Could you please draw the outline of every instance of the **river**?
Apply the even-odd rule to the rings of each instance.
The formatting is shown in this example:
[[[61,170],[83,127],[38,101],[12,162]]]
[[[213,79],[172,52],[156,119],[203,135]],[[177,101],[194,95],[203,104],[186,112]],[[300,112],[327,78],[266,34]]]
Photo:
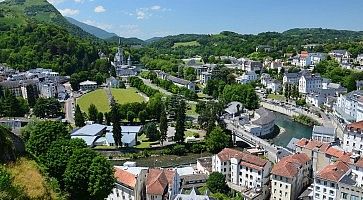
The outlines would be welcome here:
[[[306,138],[311,138],[312,132],[312,127],[307,126],[296,122],[294,121],[289,117],[285,115],[278,113],[275,112],[276,118],[276,125],[278,125],[281,129],[281,133],[272,140],[275,145],[286,147],[289,142],[292,138],[299,138],[297,139]]]

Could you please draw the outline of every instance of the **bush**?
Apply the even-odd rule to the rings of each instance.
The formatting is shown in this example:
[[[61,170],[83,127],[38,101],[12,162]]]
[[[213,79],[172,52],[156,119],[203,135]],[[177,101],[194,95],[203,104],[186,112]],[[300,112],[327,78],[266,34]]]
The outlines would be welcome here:
[[[172,154],[176,155],[181,156],[185,155],[187,152],[187,148],[186,150],[185,145],[183,145],[177,144],[179,145],[175,145],[172,150]]]
[[[201,153],[201,152],[206,150],[205,146],[202,144],[197,144],[199,143],[195,144],[192,145],[190,151],[191,149],[191,152],[196,154],[197,153]]]

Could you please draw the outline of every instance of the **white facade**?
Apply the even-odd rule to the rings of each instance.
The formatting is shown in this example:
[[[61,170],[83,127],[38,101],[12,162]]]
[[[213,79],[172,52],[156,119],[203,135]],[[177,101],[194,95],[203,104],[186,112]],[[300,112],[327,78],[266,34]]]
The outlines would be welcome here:
[[[95,90],[97,88],[97,84],[96,82],[87,80],[87,81],[82,82],[78,85],[80,85],[80,90],[82,91],[86,91]]]
[[[363,115],[362,114],[362,109],[359,109],[359,98],[363,95],[363,91],[359,90],[356,90],[344,95],[341,94],[337,99],[336,106],[335,104],[334,110],[335,108],[335,113],[338,117],[342,119],[347,123],[358,121],[358,111],[359,113],[359,119],[361,119]]]
[[[305,94],[309,93],[316,89],[318,89],[322,87],[322,79],[323,78],[312,75],[313,76],[307,76],[303,75],[299,80],[299,92]]]
[[[249,82],[257,80],[257,74],[253,71],[250,71],[246,72],[241,76],[237,78],[236,79],[237,82],[243,84],[249,83]]]
[[[276,92],[280,92],[282,88],[281,84],[280,82],[276,80],[273,80],[267,84],[267,88],[272,90],[270,91],[274,93]]]
[[[345,151],[352,152],[362,155],[363,147],[363,125],[363,121],[359,122],[357,122],[347,125],[347,127],[345,129],[343,136],[343,148]]]

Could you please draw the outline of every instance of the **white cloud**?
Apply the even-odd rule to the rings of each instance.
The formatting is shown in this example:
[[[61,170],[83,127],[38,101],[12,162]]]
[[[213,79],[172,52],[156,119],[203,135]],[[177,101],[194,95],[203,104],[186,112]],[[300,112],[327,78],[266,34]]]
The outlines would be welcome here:
[[[110,24],[106,24],[97,22],[93,20],[86,20],[84,21],[83,22],[83,23],[87,23],[86,24],[94,26],[102,29],[105,30],[111,31],[111,30],[113,26]]]
[[[163,8],[159,5],[154,5],[150,7],[139,8],[135,10],[136,11],[132,13],[124,12],[124,14],[126,14],[130,16],[136,16],[137,19],[142,20],[147,19],[154,15],[155,13],[159,12],[170,11],[170,9]]]
[[[74,2],[79,3],[84,3],[84,0],[74,0]]]
[[[140,37],[144,36],[144,34],[138,25],[128,24],[124,25],[121,25],[117,28],[119,29],[114,31],[119,35],[123,37]]]
[[[107,10],[102,6],[97,6],[96,8],[95,6],[94,12],[99,13],[105,12]]]
[[[59,9],[59,12],[64,16],[72,16],[77,15],[79,14],[79,10],[75,9],[66,8],[64,9]]]

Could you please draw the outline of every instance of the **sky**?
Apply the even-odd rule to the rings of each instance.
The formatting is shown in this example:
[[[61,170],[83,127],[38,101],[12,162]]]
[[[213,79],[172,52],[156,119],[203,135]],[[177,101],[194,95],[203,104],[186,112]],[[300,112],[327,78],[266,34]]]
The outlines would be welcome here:
[[[117,34],[123,37],[137,37],[143,39],[148,39],[154,37],[189,33],[215,34],[225,31],[232,31],[244,34],[256,34],[261,32],[272,31],[281,32],[293,28],[326,28],[350,30],[363,30],[362,16],[363,0],[288,0],[48,0],[65,16],[71,17],[77,20],[103,29]]]

